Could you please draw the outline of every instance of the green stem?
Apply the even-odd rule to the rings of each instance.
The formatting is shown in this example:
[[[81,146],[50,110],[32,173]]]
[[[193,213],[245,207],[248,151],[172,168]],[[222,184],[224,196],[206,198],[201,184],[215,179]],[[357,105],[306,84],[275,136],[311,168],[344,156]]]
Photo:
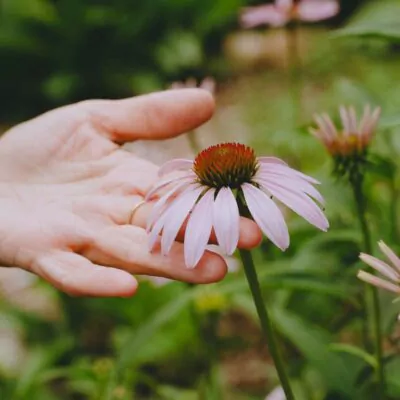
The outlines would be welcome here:
[[[287,400],[295,400],[290,384],[278,346],[274,330],[264,302],[262,296],[251,252],[247,250],[240,249],[240,254],[243,264],[246,276],[253,298],[262,329],[268,343],[269,351],[274,361],[279,378]]]
[[[371,285],[366,285],[365,289],[367,300],[366,302],[370,309],[370,314],[372,317],[372,325],[374,333],[375,349],[375,355],[377,363],[376,373],[376,377],[378,385],[378,399],[383,399],[385,391],[385,375],[383,361],[382,336],[381,316],[379,300],[377,288]],[[366,199],[363,190],[363,180],[361,176],[357,179],[351,180],[351,184],[355,200],[357,210],[357,214],[362,232],[363,240],[363,245],[365,253],[372,254],[372,249],[371,236],[366,216]]]
[[[198,154],[201,149],[201,148],[197,139],[196,131],[194,130],[187,133],[188,142],[191,149],[194,154]]]
[[[299,53],[298,40],[298,26],[296,22],[293,22],[286,27],[287,55],[287,60],[289,75],[289,91],[291,96],[292,102],[293,114],[293,120],[295,124],[299,123],[302,110],[301,94],[301,81],[300,70],[301,62]]]

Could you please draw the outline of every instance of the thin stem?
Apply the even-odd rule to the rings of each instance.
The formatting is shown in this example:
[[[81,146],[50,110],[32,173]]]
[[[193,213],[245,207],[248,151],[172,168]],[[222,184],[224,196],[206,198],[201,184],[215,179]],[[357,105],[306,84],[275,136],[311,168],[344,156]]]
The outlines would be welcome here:
[[[372,316],[372,321],[371,321],[374,333],[375,347],[375,355],[377,363],[376,374],[378,385],[378,399],[383,399],[385,390],[385,374],[383,362],[382,336],[381,317],[378,293],[377,288],[368,284],[366,287],[367,303],[370,307],[370,312]],[[359,179],[355,179],[350,181],[352,187],[356,205],[357,213],[363,237],[363,250],[370,255],[372,252],[371,236],[366,216],[366,199],[363,190],[363,180],[361,176]]]
[[[397,209],[398,193],[396,185],[396,182],[394,177],[392,177],[390,185],[391,193],[390,213],[391,231],[391,237],[396,241],[398,233],[397,222]]]
[[[264,302],[262,296],[251,252],[247,250],[240,249],[240,254],[243,264],[246,276],[252,295],[263,332],[267,340],[270,353],[274,361],[279,378],[287,400],[295,400],[290,384],[278,346],[274,330]]]
[[[295,124],[299,123],[299,117],[301,114],[302,109],[301,98],[302,93],[300,72],[301,62],[299,52],[298,30],[298,26],[296,22],[293,22],[286,27],[287,55],[287,60],[289,75],[289,91],[291,96],[292,102],[293,114],[293,119]]]
[[[198,154],[201,149],[197,138],[196,131],[194,130],[187,133],[188,142],[191,149],[194,154]]]

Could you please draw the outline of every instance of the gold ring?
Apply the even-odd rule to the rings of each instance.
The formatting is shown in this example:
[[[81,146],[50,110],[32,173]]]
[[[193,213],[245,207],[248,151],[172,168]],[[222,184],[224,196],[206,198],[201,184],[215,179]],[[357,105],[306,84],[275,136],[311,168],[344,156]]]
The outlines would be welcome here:
[[[133,219],[135,213],[142,205],[146,203],[146,202],[147,201],[143,200],[139,202],[135,205],[130,214],[129,221],[128,223],[132,225]]]

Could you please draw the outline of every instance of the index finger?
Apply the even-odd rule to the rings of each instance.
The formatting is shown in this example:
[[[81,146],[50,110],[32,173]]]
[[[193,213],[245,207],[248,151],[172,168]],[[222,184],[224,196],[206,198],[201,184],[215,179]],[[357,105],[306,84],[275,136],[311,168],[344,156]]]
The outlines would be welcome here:
[[[208,91],[201,89],[176,89],[120,100],[90,100],[79,104],[88,110],[93,124],[101,127],[103,132],[113,141],[120,143],[132,141],[139,139],[164,139],[173,137],[193,129],[210,119],[214,111],[215,105],[213,97]]]

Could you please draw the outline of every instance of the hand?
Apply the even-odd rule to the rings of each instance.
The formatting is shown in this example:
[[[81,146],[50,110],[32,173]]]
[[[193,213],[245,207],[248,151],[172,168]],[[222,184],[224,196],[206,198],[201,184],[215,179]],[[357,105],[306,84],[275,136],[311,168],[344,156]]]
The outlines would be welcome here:
[[[20,267],[37,274],[58,288],[73,295],[112,296],[131,296],[137,288],[137,282],[131,274],[143,274],[159,276],[195,283],[206,283],[222,279],[226,272],[225,262],[219,255],[207,252],[194,270],[185,268],[183,257],[183,245],[177,241],[168,257],[147,250],[147,236],[144,228],[149,209],[148,205],[139,208],[130,222],[131,211],[156,181],[158,167],[120,148],[120,144],[138,139],[162,139],[172,137],[196,127],[211,117],[214,107],[213,98],[206,92],[195,88],[157,93],[124,100],[91,100],[64,107],[47,113],[13,128],[0,141],[0,264]],[[252,221],[242,219],[240,247],[252,247],[257,245],[261,238],[260,231]]]

